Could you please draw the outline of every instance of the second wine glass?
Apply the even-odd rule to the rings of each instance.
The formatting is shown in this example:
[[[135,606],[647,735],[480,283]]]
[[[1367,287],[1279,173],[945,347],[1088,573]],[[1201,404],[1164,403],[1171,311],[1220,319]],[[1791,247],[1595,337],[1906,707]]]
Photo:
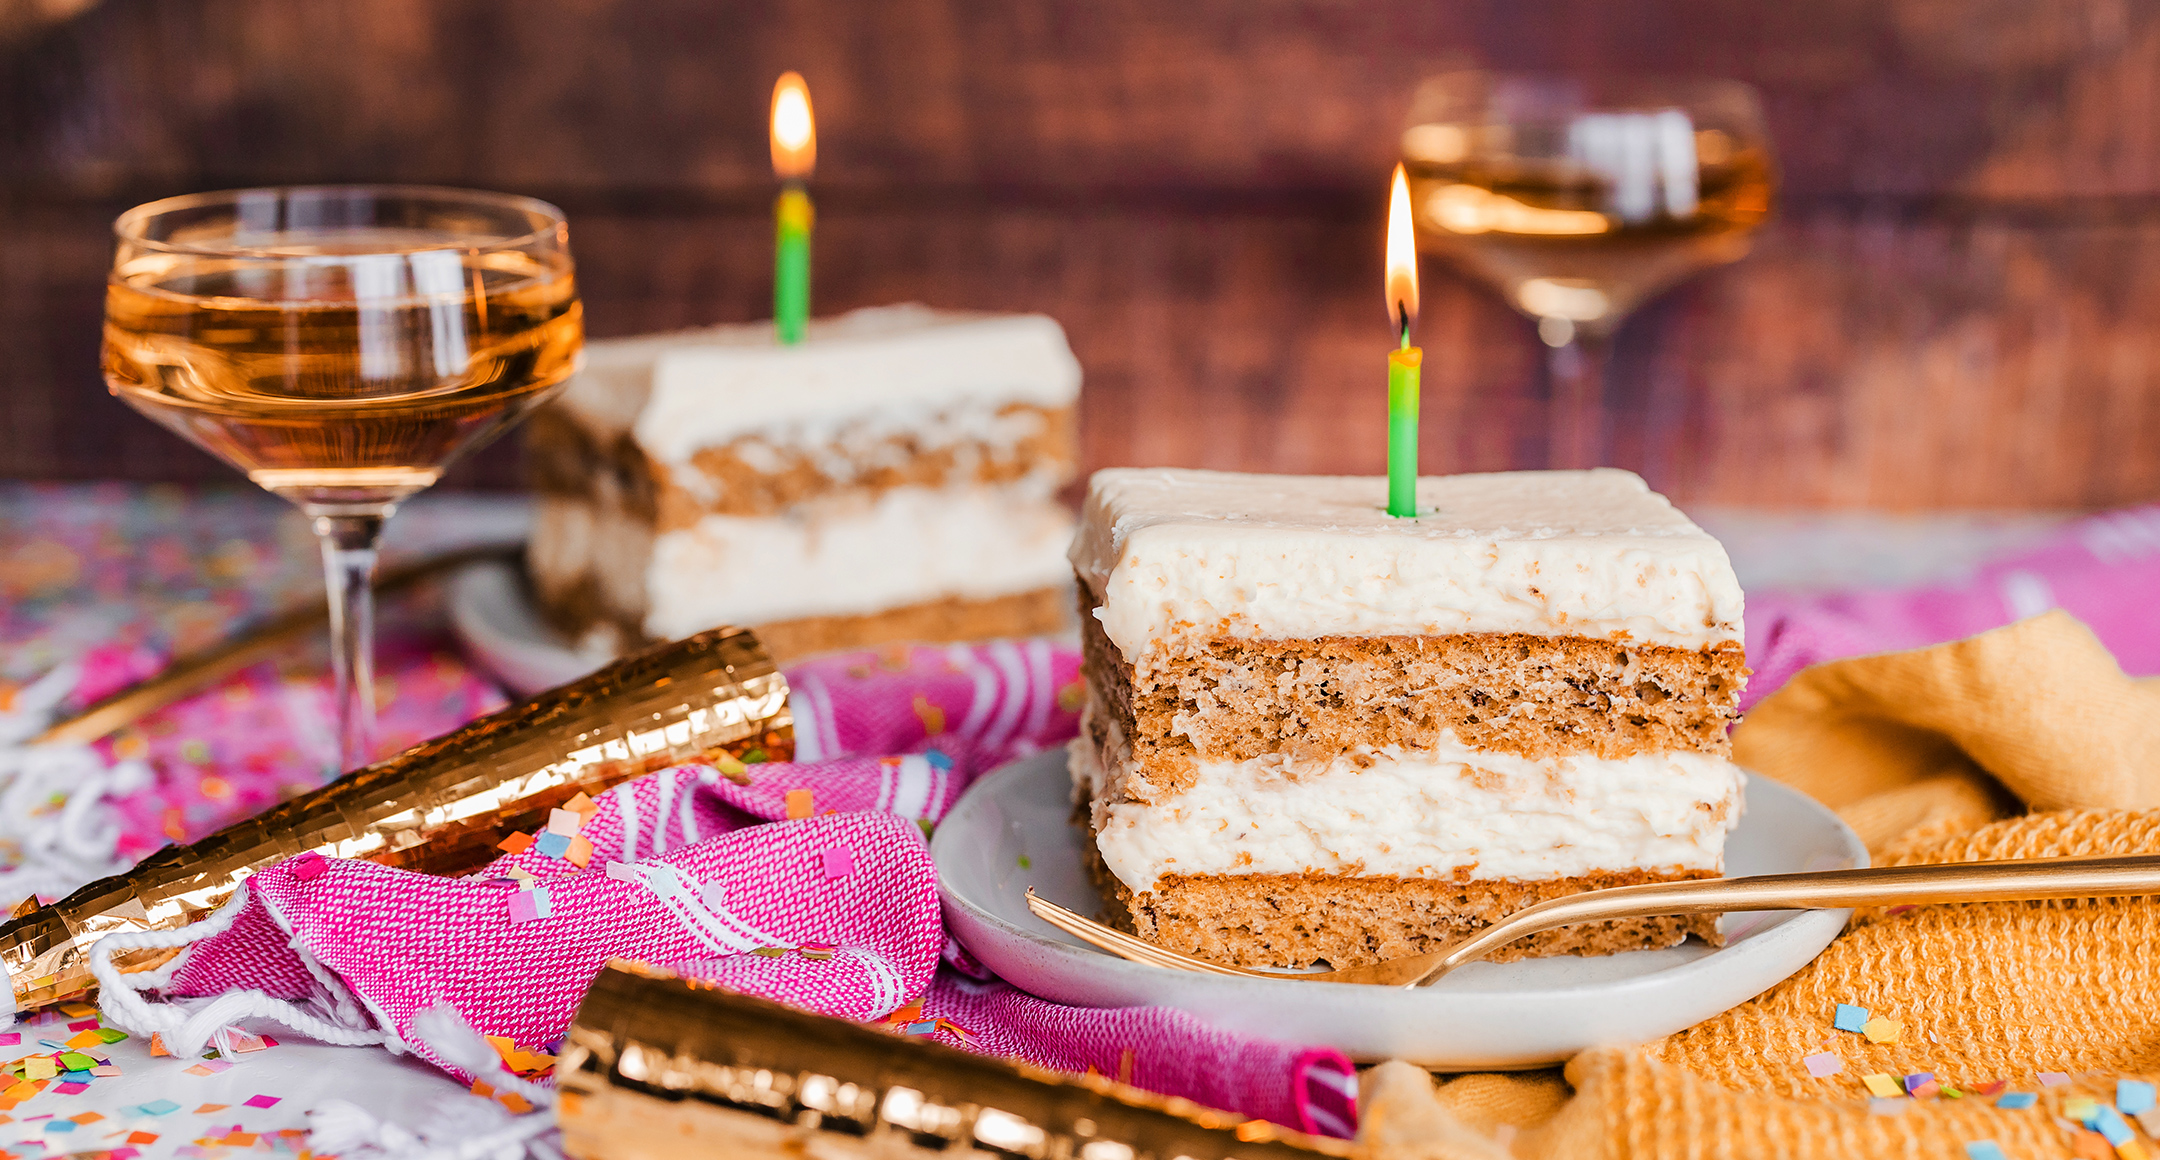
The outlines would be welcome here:
[[[1401,144],[1420,241],[1498,288],[1511,306],[1533,319],[1548,352],[1550,467],[1588,467],[1604,459],[1603,383],[1610,338],[1622,319],[1641,302],[1702,269],[1739,260],[1772,209],[1775,175],[1759,103],[1751,87],[1726,80],[1580,77],[1471,71],[1433,77],[1419,88]]]

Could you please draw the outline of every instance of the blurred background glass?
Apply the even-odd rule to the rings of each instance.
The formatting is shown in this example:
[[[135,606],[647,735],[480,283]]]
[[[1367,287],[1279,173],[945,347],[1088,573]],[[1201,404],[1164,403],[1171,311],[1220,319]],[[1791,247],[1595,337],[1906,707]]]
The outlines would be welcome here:
[[[1589,467],[1604,461],[1601,401],[1607,343],[1626,315],[1647,298],[1700,270],[1740,259],[1769,214],[1776,180],[1756,93],[1737,82],[1696,79],[1594,78],[1467,71],[1433,78],[1418,88],[1401,142],[1420,242],[1497,287],[1510,304],[1537,322],[1537,337],[1549,348],[1551,467]]]

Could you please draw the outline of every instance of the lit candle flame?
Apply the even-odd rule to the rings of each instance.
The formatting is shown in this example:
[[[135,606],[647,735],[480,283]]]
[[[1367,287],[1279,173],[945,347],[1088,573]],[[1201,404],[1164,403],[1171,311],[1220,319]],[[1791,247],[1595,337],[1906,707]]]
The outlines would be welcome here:
[[[1385,290],[1390,319],[1403,334],[1406,344],[1408,330],[1416,316],[1419,300],[1416,251],[1414,242],[1409,194],[1404,167],[1398,163],[1394,170],[1387,225]]]
[[[814,168],[816,149],[814,122],[806,83],[799,73],[789,70],[777,80],[773,93],[770,123],[771,158],[775,174],[784,179],[798,179],[808,176]]]

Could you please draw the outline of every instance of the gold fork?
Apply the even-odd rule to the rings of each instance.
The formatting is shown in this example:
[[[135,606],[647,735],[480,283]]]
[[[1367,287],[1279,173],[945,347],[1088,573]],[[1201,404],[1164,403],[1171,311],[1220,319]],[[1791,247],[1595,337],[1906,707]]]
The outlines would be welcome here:
[[[1166,968],[1218,975],[1296,981],[1423,987],[1517,939],[1565,925],[1618,918],[1750,911],[2160,895],[2160,855],[1956,863],[1677,881],[1594,890],[1554,899],[1524,909],[1438,951],[1340,970],[1300,973],[1254,970],[1221,964],[1155,946],[1042,899],[1028,887],[1028,906],[1041,919],[1099,948],[1129,960]]]

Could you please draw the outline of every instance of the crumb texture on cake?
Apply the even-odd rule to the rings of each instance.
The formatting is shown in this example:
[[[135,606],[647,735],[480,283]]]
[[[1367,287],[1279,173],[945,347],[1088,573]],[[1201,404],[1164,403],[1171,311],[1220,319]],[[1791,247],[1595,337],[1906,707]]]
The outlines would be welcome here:
[[[1194,760],[1242,760],[1272,754],[1318,763],[1369,747],[1427,748],[1448,735],[1479,748],[1534,758],[1583,753],[1614,759],[1642,752],[1687,751],[1722,757],[1730,754],[1728,731],[1747,672],[1738,643],[1691,649],[1525,634],[1463,634],[1435,637],[1328,638],[1284,641],[1218,640],[1211,647],[1139,673],[1125,661],[1092,613],[1098,605],[1083,588],[1081,623],[1084,673],[1129,740],[1146,777],[1165,791],[1187,785]]]
[[[1592,889],[1716,876],[1712,870],[1663,873],[1646,870],[1605,871],[1541,882],[1352,876],[1223,875],[1166,877],[1153,891],[1134,892],[1092,860],[1091,870],[1106,899],[1104,918],[1114,926],[1168,949],[1236,966],[1257,967],[1356,966],[1441,950],[1515,912],[1544,901]],[[1559,928],[1510,943],[1488,959],[1499,962],[1557,954],[1596,955],[1675,946],[1691,934],[1715,945],[1721,941],[1715,914],[1607,920]]]

